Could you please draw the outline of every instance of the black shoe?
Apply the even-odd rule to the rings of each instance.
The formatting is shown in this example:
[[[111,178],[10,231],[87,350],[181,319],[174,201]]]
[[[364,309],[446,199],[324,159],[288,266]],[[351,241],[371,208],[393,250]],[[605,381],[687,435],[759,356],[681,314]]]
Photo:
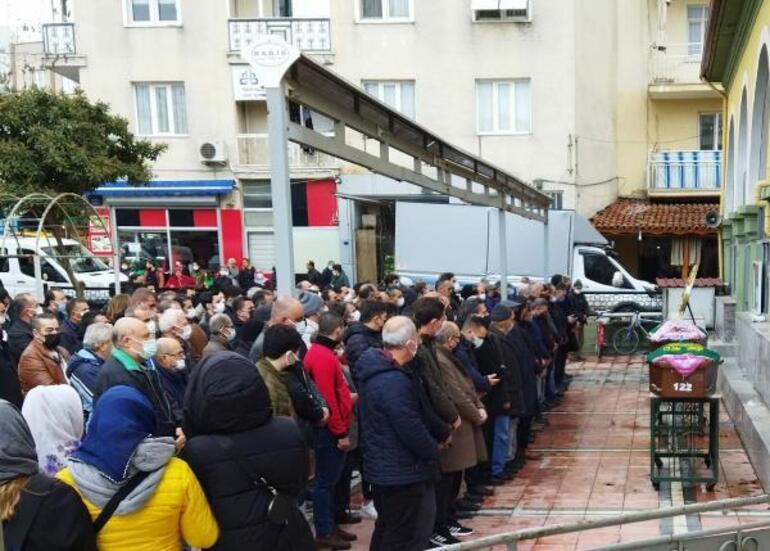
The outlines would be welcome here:
[[[481,508],[479,504],[472,503],[464,500],[459,500],[455,502],[455,509],[458,511],[473,511],[473,512],[477,511]]]
[[[429,542],[433,545],[437,547],[444,547],[450,545],[455,544],[461,541],[455,537],[447,530],[442,530],[440,533],[438,532],[435,533],[430,537]]]
[[[484,501],[485,497],[476,495],[470,493],[466,493],[463,497],[462,500],[464,501],[468,501],[469,503],[480,504]]]
[[[474,533],[473,529],[462,525],[458,522],[454,520],[449,520],[448,525],[449,531],[452,536],[459,537],[464,537],[472,535]]]
[[[360,523],[363,519],[359,516],[348,512],[341,516],[335,518],[335,523],[344,525],[355,524]]]
[[[478,485],[480,486],[472,486],[469,491],[474,494],[486,496],[491,496],[495,494],[495,490],[489,487]]]
[[[501,476],[491,476],[489,482],[488,482],[490,486],[500,486],[505,484],[506,482],[505,478]]]

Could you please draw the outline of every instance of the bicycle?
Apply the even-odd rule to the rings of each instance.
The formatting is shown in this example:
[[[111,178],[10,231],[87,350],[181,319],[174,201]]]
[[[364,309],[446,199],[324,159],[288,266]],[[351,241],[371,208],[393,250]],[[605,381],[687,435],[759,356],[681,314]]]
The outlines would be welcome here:
[[[634,312],[630,322],[627,326],[619,329],[614,333],[612,340],[613,347],[616,353],[622,355],[630,355],[637,351],[640,343],[640,331],[648,341],[651,334],[645,325],[649,326],[653,323],[655,327],[660,323],[660,319],[644,319],[643,314],[639,312]],[[660,313],[650,313],[649,316],[661,317]]]

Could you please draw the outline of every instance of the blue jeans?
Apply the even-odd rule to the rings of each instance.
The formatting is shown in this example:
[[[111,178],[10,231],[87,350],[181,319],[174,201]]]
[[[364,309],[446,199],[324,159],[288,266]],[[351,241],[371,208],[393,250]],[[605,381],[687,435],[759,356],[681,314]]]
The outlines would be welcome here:
[[[335,487],[341,475],[345,461],[345,453],[337,447],[337,440],[327,428],[322,428],[317,432],[315,447],[315,458],[316,462],[315,475],[315,488],[313,494],[313,512],[315,529],[318,536],[325,536],[335,531],[336,525],[334,517],[335,511],[334,501]]]
[[[508,414],[499,415],[494,418],[493,441],[491,456],[490,468],[492,476],[501,476],[504,472],[508,456],[508,446],[510,435],[510,425],[511,419]]]

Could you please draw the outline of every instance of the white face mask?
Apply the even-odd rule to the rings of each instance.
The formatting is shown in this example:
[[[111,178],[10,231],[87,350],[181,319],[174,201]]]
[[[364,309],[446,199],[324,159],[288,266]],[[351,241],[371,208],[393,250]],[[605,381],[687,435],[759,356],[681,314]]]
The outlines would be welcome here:
[[[350,315],[350,319],[355,322],[359,322],[360,320],[361,315],[360,311],[356,310]]]
[[[479,348],[483,345],[484,341],[484,339],[479,337],[474,337],[472,341],[472,345],[473,344],[475,348]]]
[[[404,297],[401,297],[397,299],[396,304],[399,308],[403,307],[405,303],[405,301]]]
[[[223,302],[219,302],[214,305],[214,311],[217,313],[223,313],[225,310],[225,303]]]
[[[225,337],[228,341],[232,341],[234,340],[236,336],[236,332],[235,328],[231,327],[232,328],[229,328]]]
[[[176,365],[175,366],[177,370],[182,370],[186,369],[186,363],[184,359],[180,359],[176,361]]]
[[[146,322],[146,325],[148,330],[151,337],[155,336],[157,332],[157,325],[155,321],[151,319]]]
[[[189,319],[195,319],[197,316],[197,312],[195,308],[190,308],[186,310],[186,317]]]
[[[486,295],[485,293],[481,293],[478,295],[478,299],[484,301],[486,299]]]
[[[582,289],[575,289],[573,290],[574,294],[579,295],[582,293]]]
[[[35,308],[35,313],[36,315],[40,315],[43,314],[44,311],[42,307],[38,305],[36,309]]]
[[[197,272],[200,268],[198,264],[193,264],[191,268],[193,272],[194,271]]]
[[[2,314],[0,314],[0,325],[4,324],[5,323],[7,319],[7,315],[4,313]]]
[[[189,340],[190,337],[192,332],[192,327],[189,325],[187,325],[183,327],[181,332],[181,336],[183,340]]]

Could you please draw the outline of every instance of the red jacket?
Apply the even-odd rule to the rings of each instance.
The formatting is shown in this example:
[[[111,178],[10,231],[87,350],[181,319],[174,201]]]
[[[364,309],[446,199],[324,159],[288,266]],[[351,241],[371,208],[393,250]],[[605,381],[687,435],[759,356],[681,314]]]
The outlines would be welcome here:
[[[165,288],[175,289],[192,288],[196,287],[196,280],[190,276],[185,275],[177,276],[176,274],[172,274],[166,281]]]
[[[350,426],[353,405],[349,390],[343,374],[340,363],[334,351],[328,346],[315,341],[308,351],[303,360],[304,366],[329,406],[330,414],[327,427],[335,437],[340,438],[347,436]],[[319,336],[318,339],[325,343],[324,337]]]

